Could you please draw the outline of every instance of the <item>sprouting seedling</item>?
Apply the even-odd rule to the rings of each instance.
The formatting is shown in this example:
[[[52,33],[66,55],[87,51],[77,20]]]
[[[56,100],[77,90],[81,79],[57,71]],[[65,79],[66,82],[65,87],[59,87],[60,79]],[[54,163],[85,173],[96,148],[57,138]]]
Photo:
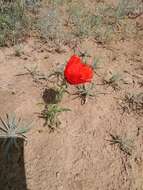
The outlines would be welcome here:
[[[95,97],[95,94],[91,91],[94,89],[95,85],[93,82],[92,84],[87,87],[84,85],[78,86],[76,87],[76,91],[73,95],[77,96],[74,98],[80,98],[81,102],[82,105],[86,103],[88,97]]]
[[[19,148],[18,144],[18,140],[19,138],[25,140],[26,140],[26,138],[25,134],[31,129],[30,125],[32,124],[28,123],[30,124],[26,124],[22,123],[21,118],[18,119],[17,120],[15,115],[11,117],[7,114],[6,115],[6,120],[3,120],[0,116],[0,120],[2,125],[0,125],[0,138],[4,138],[3,145],[5,149],[5,151],[6,155],[13,146],[17,148]]]
[[[110,86],[115,90],[119,90],[119,84],[118,83],[120,79],[121,79],[119,74],[115,74],[113,75],[108,79],[103,79],[103,84]]]
[[[70,111],[72,111],[68,108],[62,108],[60,107],[56,104],[49,104],[48,106],[47,104],[42,112],[41,111],[40,118],[43,118],[45,120],[45,124],[43,125],[47,125],[52,131],[60,125],[61,123],[58,117],[60,113]]]
[[[126,154],[130,156],[132,155],[133,145],[133,141],[130,139],[123,138],[117,135],[109,134],[111,138],[111,140],[106,140],[108,141],[112,144],[110,145],[118,145],[119,149],[125,153]]]

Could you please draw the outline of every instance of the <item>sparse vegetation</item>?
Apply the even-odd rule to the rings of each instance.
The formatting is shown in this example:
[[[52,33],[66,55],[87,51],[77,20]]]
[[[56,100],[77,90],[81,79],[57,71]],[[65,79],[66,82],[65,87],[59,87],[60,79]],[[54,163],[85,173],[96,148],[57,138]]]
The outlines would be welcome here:
[[[4,120],[0,117],[1,124],[0,127],[0,138],[3,139],[3,144],[5,153],[8,154],[9,150],[14,147],[18,148],[18,144],[17,142],[19,138],[26,140],[26,136],[25,135],[31,128],[30,123],[23,123],[21,118],[18,119],[17,120],[15,115],[13,116],[9,116],[7,113],[6,116],[6,120]]]
[[[126,154],[130,156],[132,155],[133,145],[133,141],[129,139],[120,137],[121,136],[110,134],[111,140],[107,140],[110,141],[111,145],[118,145],[119,149],[125,153]]]
[[[75,2],[73,1],[48,1],[47,6],[40,1],[18,1],[20,0],[12,1],[5,1],[1,0],[0,3],[1,6],[0,11],[0,26],[1,30],[0,35],[0,44],[1,46],[5,45],[16,44],[24,38],[24,35],[28,33],[32,24],[34,25],[34,31],[37,27],[40,33],[40,36],[48,42],[49,40],[54,43],[56,48],[61,45],[71,43],[75,38],[79,40],[86,38],[91,38],[95,39],[98,43],[104,43],[109,41],[115,39],[115,35],[121,36],[117,39],[133,35],[134,36],[138,33],[135,26],[135,22],[129,22],[129,19],[131,19],[131,15],[140,15],[142,8],[140,0],[136,2],[127,0],[124,1],[120,0],[118,6],[111,6],[105,3],[100,2],[96,5],[94,9],[86,6],[80,1]],[[33,19],[35,17],[32,12],[32,11],[38,13],[38,21],[32,20],[32,23],[29,19],[29,18]],[[61,12],[60,8],[64,6],[67,7]],[[39,7],[44,7],[40,10]],[[35,21],[37,24],[35,25]]]
[[[16,45],[18,46],[15,46],[15,56],[20,57],[22,54],[23,53],[22,48],[20,45]]]
[[[64,70],[65,64],[61,64],[63,65],[60,65],[60,67],[58,67],[54,70],[48,75],[48,78],[50,82],[55,83],[59,86],[66,86],[66,82],[64,78]]]
[[[58,117],[61,112],[64,112],[71,111],[70,109],[66,108],[62,108],[56,104],[49,104],[48,106],[47,104],[42,112],[41,111],[40,118],[43,118],[45,121],[45,125],[44,123],[45,127],[47,125],[52,131],[58,127],[61,123]]]
[[[139,115],[143,115],[143,94],[142,92],[140,93],[132,94],[130,93],[125,95],[125,96],[120,105],[123,111],[123,113],[126,112],[128,113],[133,112]]]
[[[96,97],[96,95],[92,92],[95,86],[96,85],[92,83],[92,84],[87,86],[83,85],[77,86],[76,88],[76,92],[72,95],[75,95],[75,98],[80,98],[81,102],[81,105],[84,105],[86,102],[88,97],[89,98]]]
[[[16,44],[23,39],[27,32],[28,32],[30,25],[29,17],[27,15],[25,11],[26,6],[24,2],[25,1],[18,1],[20,0],[12,1],[3,1],[1,0],[0,3],[0,46],[10,45],[14,45]]]
[[[135,37],[137,33],[137,29],[136,29],[134,20],[131,23],[129,15],[136,14],[135,12],[141,12],[142,8],[140,0],[138,2],[126,0],[120,0],[118,6],[112,6],[108,4],[101,2],[97,3],[94,9],[86,6],[80,1],[72,2],[74,1],[67,1],[63,3],[65,1],[56,1],[50,2],[51,7],[50,5],[47,9],[46,7],[44,12],[42,9],[41,15],[39,19],[38,24],[40,30],[41,36],[47,40],[51,40],[52,41],[58,45],[70,43],[76,38],[80,41],[85,38],[93,38],[98,42],[103,44],[112,40],[117,40],[122,39],[126,37]],[[60,7],[64,5],[65,7],[63,15],[60,11]]]
[[[119,90],[120,89],[119,82],[121,78],[119,74],[115,74],[110,77],[111,78],[105,79],[104,77],[103,82],[103,84],[108,85],[106,86],[110,86],[115,90]]]
[[[33,65],[35,66],[30,67],[32,68],[26,67],[23,68],[27,71],[26,72],[15,75],[18,76],[30,75],[31,76],[34,82],[39,83],[40,83],[41,80],[46,80],[47,82],[48,78],[48,77],[44,75],[44,74],[39,71],[38,66],[39,65]]]

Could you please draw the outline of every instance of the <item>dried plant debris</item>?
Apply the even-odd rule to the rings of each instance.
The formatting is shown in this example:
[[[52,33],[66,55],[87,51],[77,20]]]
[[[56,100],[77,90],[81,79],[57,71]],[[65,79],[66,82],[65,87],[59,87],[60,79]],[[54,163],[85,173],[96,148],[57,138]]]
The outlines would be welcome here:
[[[121,137],[117,135],[114,135],[110,133],[109,136],[110,134],[111,140],[107,140],[112,143],[110,144],[113,145],[118,145],[119,149],[125,153],[126,154],[130,156],[132,155],[133,145],[133,140],[129,139],[128,139],[125,137]]]
[[[59,86],[63,86],[64,85],[65,87],[66,83],[64,75],[64,70],[66,62],[65,64],[61,64],[54,70],[49,73],[48,77],[48,81],[55,84],[55,83]]]
[[[129,113],[133,112],[137,114],[142,116],[143,114],[143,94],[142,92],[137,94],[132,94],[130,93],[125,95],[124,100],[123,98],[120,104],[121,107],[123,111],[123,113],[125,112]]]
[[[120,90],[119,81],[121,81],[121,76],[118,74],[114,74],[109,78],[104,78],[103,80],[103,84],[109,86],[107,87],[111,86],[113,89],[114,90]]]

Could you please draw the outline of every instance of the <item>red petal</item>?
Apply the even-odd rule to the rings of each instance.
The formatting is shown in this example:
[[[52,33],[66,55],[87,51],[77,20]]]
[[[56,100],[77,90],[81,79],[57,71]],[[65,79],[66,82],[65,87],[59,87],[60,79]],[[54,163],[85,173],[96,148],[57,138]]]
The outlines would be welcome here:
[[[86,82],[90,82],[93,76],[93,71],[91,67],[87,65],[82,63],[81,59],[76,55],[73,55],[68,62],[64,71],[65,79],[71,84],[81,84]]]

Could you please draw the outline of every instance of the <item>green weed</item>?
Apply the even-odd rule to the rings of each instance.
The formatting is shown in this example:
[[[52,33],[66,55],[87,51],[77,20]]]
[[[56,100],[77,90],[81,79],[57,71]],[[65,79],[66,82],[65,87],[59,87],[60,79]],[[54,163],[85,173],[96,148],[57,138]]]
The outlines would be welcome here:
[[[62,108],[60,107],[56,104],[49,104],[48,106],[47,104],[42,112],[41,111],[40,118],[43,118],[45,121],[45,125],[44,123],[45,127],[47,125],[52,131],[58,127],[61,123],[58,117],[60,113],[64,112],[71,111],[70,109],[66,108]]]
[[[75,96],[74,100],[76,98],[80,98],[81,102],[81,106],[82,105],[86,103],[88,98],[91,98],[97,96],[92,92],[95,87],[95,86],[92,82],[92,84],[88,86],[82,85],[76,87],[76,91],[73,95]]]
[[[31,123],[28,123],[28,124],[21,121],[21,118],[18,119],[17,120],[15,115],[13,116],[9,116],[7,113],[6,116],[6,120],[4,120],[0,117],[1,124],[0,127],[0,138],[4,139],[3,140],[3,144],[5,151],[6,154],[8,154],[9,150],[14,147],[18,148],[18,140],[19,138],[25,140],[26,140],[26,136],[25,135],[31,128]]]

